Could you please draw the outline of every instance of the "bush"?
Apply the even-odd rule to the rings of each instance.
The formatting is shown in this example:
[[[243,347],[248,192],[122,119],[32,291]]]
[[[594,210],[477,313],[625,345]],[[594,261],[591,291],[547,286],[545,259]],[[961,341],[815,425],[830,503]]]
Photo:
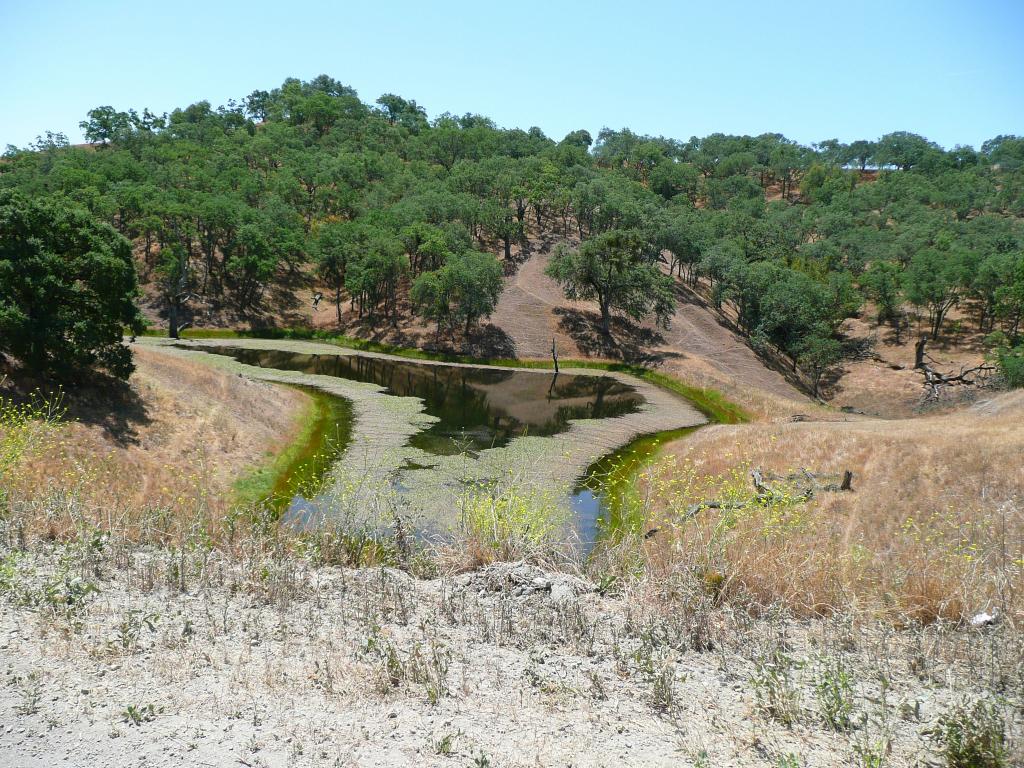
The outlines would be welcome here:
[[[466,536],[469,548],[483,561],[531,558],[541,554],[551,547],[567,522],[567,513],[559,501],[522,487],[514,477],[504,481],[471,489],[460,498],[462,532]]]
[[[1007,386],[1014,388],[1024,387],[1024,344],[1012,347],[1006,345],[998,346],[990,356],[996,366],[1001,377]]]
[[[941,717],[931,734],[940,745],[947,768],[1002,768],[1009,765],[1009,751],[1005,733],[1005,726],[1002,716],[993,702],[980,700],[971,705],[965,703],[955,706]]]

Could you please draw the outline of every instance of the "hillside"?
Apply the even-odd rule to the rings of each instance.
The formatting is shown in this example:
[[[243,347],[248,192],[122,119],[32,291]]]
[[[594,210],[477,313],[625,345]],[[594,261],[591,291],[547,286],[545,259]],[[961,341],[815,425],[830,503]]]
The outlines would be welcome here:
[[[901,346],[924,334],[952,360],[976,364],[990,352],[1005,379],[1016,381],[1024,303],[1023,140],[1010,135],[948,150],[905,130],[845,144],[831,139],[808,147],[778,134],[696,136],[687,141],[604,128],[596,137],[579,129],[556,141],[537,129],[502,128],[481,114],[441,115],[431,121],[416,101],[388,94],[367,105],[352,88],[324,75],[307,82],[293,79],[222,108],[199,102],[163,115],[98,107],[83,122],[90,145],[74,147],[54,134],[0,162],[0,188],[31,197],[65,196],[132,241],[148,318],[157,325],[254,327],[313,325],[413,346],[435,346],[483,356],[547,356],[554,336],[566,355],[654,361],[703,381],[802,400],[809,392],[879,415],[905,415],[914,409],[906,372],[884,365],[864,373],[865,341],[900,329]],[[574,299],[594,300],[601,322]],[[874,396],[899,400],[867,408]]]

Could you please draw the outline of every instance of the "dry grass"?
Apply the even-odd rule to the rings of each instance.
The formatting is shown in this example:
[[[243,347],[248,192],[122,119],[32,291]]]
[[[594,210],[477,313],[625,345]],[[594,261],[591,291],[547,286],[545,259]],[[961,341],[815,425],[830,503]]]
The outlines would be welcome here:
[[[4,483],[23,498],[45,495],[73,497],[78,506],[104,518],[101,522],[110,529],[132,530],[139,536],[143,527],[154,527],[166,536],[195,524],[198,515],[210,525],[219,525],[231,508],[232,487],[240,477],[286,445],[299,428],[308,397],[301,392],[222,373],[202,365],[138,348],[134,349],[137,370],[119,408],[120,420],[113,424],[99,415],[109,410],[109,404],[79,397],[64,397],[72,417],[33,447],[32,455]],[[67,520],[37,520],[39,529],[51,538],[68,534]]]
[[[954,414],[904,421],[810,422],[709,427],[665,449],[664,460],[648,473],[650,524],[668,528],[645,547],[651,570],[663,575],[688,568],[713,581],[716,590],[765,605],[777,600],[804,613],[858,610],[888,616],[900,622],[958,619],[985,608],[997,607],[1018,621],[1024,618],[1024,461],[1024,392],[1001,396],[985,406]],[[736,512],[702,511],[690,524],[682,520],[687,505],[704,499],[753,497],[748,472],[753,466],[783,476],[805,467],[815,473],[838,474],[848,469],[854,472],[853,493],[818,493],[806,503],[793,498],[801,493],[801,480],[778,485],[789,497],[767,507],[756,505]]]
[[[139,446],[108,445],[99,469],[90,469],[92,426],[68,425],[32,430],[36,443],[0,484],[11,495],[0,499],[0,640],[12,663],[0,700],[34,739],[0,731],[0,762],[64,754],[71,743],[90,764],[123,764],[126,755],[152,764],[337,765],[360,751],[399,765],[446,765],[451,749],[468,763],[484,755],[515,756],[514,764],[742,765],[867,765],[866,753],[885,757],[871,765],[912,766],[951,749],[952,739],[926,746],[937,724],[977,738],[978,729],[959,713],[986,707],[989,736],[1012,738],[1007,766],[1020,756],[1022,655],[1018,627],[1021,565],[996,561],[992,525],[1006,525],[1004,555],[1020,559],[1020,517],[992,515],[1019,497],[1022,393],[1000,398],[975,412],[913,421],[756,424],[704,428],[674,447],[644,482],[646,509],[663,531],[640,542],[627,538],[589,563],[594,582],[525,565],[494,562],[512,556],[557,563],[559,550],[537,532],[547,521],[515,491],[468,496],[461,534],[445,550],[424,552],[400,527],[371,541],[330,526],[297,532],[257,508],[240,510],[201,492],[211,477],[184,459],[160,476],[182,491],[137,504],[137,482],[125,476],[133,452],[186,451],[205,439],[195,427],[203,403],[211,430],[233,429],[240,444],[244,421],[274,411],[266,386],[144,360],[137,387],[152,422],[135,427]],[[780,502],[721,515],[705,510],[694,524],[680,524],[680,506],[697,497],[749,498],[748,466],[784,472],[802,464],[818,472],[856,471],[854,494],[821,494],[807,505],[779,482]],[[961,631],[933,618],[959,618],[979,594],[1012,618],[986,630]],[[901,633],[885,622],[855,621],[866,613],[928,623]],[[249,429],[250,449],[231,454],[238,467],[261,458],[260,434]],[[905,527],[910,508],[941,510],[943,519]],[[42,459],[61,462],[62,473],[39,473]],[[336,568],[387,562],[406,570]],[[824,620],[803,621],[800,613],[829,614]],[[155,459],[138,471],[165,472]]]

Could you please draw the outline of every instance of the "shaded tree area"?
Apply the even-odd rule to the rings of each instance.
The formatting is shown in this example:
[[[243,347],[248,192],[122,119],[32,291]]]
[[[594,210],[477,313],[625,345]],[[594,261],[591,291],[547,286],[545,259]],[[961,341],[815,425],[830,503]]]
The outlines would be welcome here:
[[[133,371],[130,351],[122,342],[123,330],[141,331],[141,318],[135,305],[137,286],[129,242],[110,227],[94,220],[87,211],[57,200],[36,202],[17,192],[0,190],[0,351],[12,355],[31,371],[66,378],[84,369],[98,367],[124,379]]]
[[[81,124],[90,146],[71,147],[63,135],[49,133],[25,149],[9,148],[0,165],[0,189],[13,189],[30,198],[70,200],[134,244],[143,280],[158,289],[173,326],[192,297],[253,317],[274,301],[274,287],[293,280],[314,280],[340,323],[345,308],[372,325],[393,322],[409,307],[431,322],[467,332],[494,309],[501,287],[501,271],[534,237],[561,243],[549,270],[570,297],[596,301],[604,334],[611,334],[613,315],[668,322],[678,280],[730,312],[755,347],[780,353],[815,386],[842,354],[838,326],[869,298],[878,322],[901,332],[908,306],[922,317],[922,331],[941,340],[956,306],[1006,351],[1019,348],[1024,300],[1024,138],[1006,135],[973,147],[944,148],[907,131],[846,143],[831,138],[807,147],[778,134],[743,136],[717,134],[685,141],[604,128],[595,136],[578,129],[557,142],[538,129],[502,128],[478,114],[429,116],[417,101],[391,93],[365,104],[354,90],[325,75],[306,82],[295,79],[216,108],[203,101],[163,115],[98,106]]]

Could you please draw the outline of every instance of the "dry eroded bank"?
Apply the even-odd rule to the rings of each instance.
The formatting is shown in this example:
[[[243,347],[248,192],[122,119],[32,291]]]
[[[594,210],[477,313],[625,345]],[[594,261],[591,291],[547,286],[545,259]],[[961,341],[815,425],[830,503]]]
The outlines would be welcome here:
[[[86,503],[97,502],[113,510],[143,505],[176,508],[201,502],[226,511],[234,482],[282,448],[297,434],[309,398],[299,391],[233,375],[184,358],[166,355],[142,345],[133,346],[137,369],[130,381],[113,392],[76,391],[66,396],[67,420],[54,441],[49,442],[44,453],[18,473],[22,482],[42,488],[51,482],[73,485]]]

